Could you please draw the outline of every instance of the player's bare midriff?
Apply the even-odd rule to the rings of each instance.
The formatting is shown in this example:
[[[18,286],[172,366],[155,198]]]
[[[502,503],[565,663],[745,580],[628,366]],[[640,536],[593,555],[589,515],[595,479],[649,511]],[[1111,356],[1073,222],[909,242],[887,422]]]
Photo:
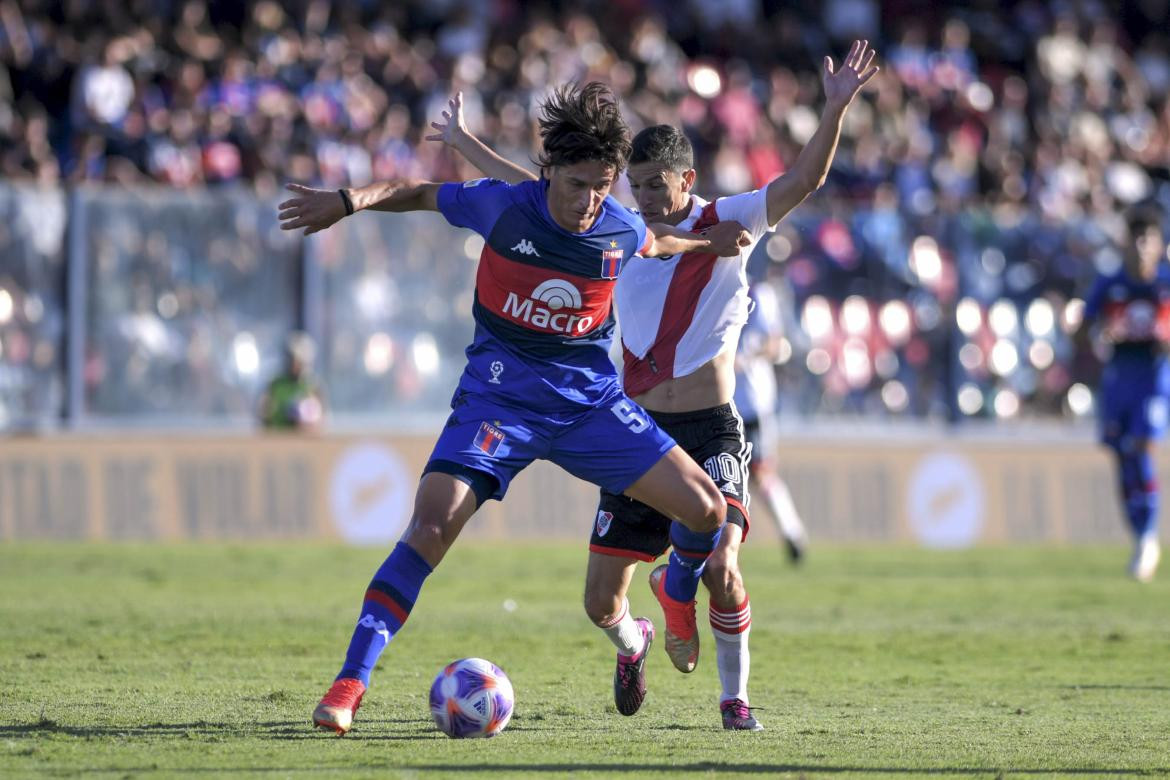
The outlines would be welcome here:
[[[632,399],[649,411],[672,413],[695,411],[719,406],[730,402],[734,395],[735,382],[734,371],[734,347],[723,351],[693,373],[665,381]]]

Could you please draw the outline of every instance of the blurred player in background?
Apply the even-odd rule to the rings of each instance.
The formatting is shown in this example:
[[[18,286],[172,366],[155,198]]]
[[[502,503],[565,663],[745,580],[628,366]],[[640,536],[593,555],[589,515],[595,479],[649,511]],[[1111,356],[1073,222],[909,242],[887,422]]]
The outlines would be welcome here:
[[[290,334],[285,345],[283,370],[269,382],[259,404],[261,422],[264,428],[308,431],[317,430],[324,418],[324,398],[313,376],[313,366],[316,351],[314,342],[308,334],[298,331]]]
[[[513,477],[538,457],[553,461],[575,475],[618,493],[630,493],[674,519],[670,535],[694,556],[673,563],[669,576],[678,589],[695,593],[705,560],[719,539],[727,504],[708,476],[622,389],[608,353],[613,331],[611,303],[618,270],[635,254],[666,257],[692,249],[738,254],[739,225],[720,232],[727,240],[719,244],[663,224],[649,230],[640,217],[609,196],[611,185],[626,165],[630,149],[629,130],[607,86],[593,84],[556,90],[541,108],[542,178],[514,186],[491,179],[442,184],[416,181],[396,181],[343,190],[320,190],[289,184],[296,196],[280,205],[282,228],[315,234],[358,210],[440,212],[452,225],[474,229],[485,241],[477,272],[474,303],[475,335],[447,422],[424,469],[408,529],[368,586],[342,670],[313,713],[314,725],[343,734],[349,730],[379,656],[409,616],[423,584],[480,505],[489,498],[502,499]]]
[[[746,439],[750,446],[749,473],[751,489],[761,493],[790,559],[794,563],[802,561],[807,545],[806,530],[793,502],[787,486],[777,473],[773,452],[775,438],[777,390],[775,368],[783,337],[783,320],[779,295],[769,282],[760,280],[749,287],[750,311],[741,335],[735,361],[735,404],[743,420]]]
[[[826,56],[823,77],[826,105],[818,128],[789,171],[773,180],[766,188],[709,202],[691,193],[696,177],[691,143],[679,129],[664,125],[647,128],[635,136],[628,178],[643,217],[699,232],[731,219],[744,224],[751,239],[736,258],[721,258],[707,252],[690,252],[664,261],[634,257],[619,277],[615,298],[623,345],[625,389],[703,468],[725,494],[728,523],[701,576],[710,593],[710,621],[716,644],[716,661],[722,688],[719,707],[726,730],[762,730],[748,706],[750,604],[738,564],[738,549],[748,529],[747,465],[749,450],[734,402],[734,358],[741,328],[748,317],[746,263],[758,239],[823,183],[834,156],[845,112],[860,89],[879,71],[865,41],[855,41],[840,69]],[[627,593],[638,560],[653,561],[673,546],[669,563],[651,572],[650,585],[665,614],[665,648],[677,670],[691,672],[700,653],[693,592],[685,600],[670,586],[670,569],[693,554],[675,535],[669,518],[632,496],[603,488],[590,546],[585,595],[585,611],[616,645],[615,703],[620,714],[631,715],[641,707],[646,691],[644,664],[654,630],[650,620],[630,617]],[[484,172],[514,181],[532,179],[532,174],[494,154],[466,130],[457,96],[430,138],[450,144]]]
[[[1082,323],[1075,340],[1083,346],[1087,341],[1088,328],[1097,323],[1101,337],[1112,346],[1112,353],[1104,369],[1099,388],[1101,439],[1116,459],[1123,509],[1136,542],[1129,568],[1130,575],[1143,583],[1153,580],[1160,558],[1158,523],[1160,496],[1153,451],[1155,442],[1164,435],[1170,415],[1170,364],[1167,359],[1167,349],[1170,344],[1170,272],[1166,260],[1166,248],[1160,212],[1139,206],[1127,213],[1122,265],[1115,273],[1098,275],[1087,298]]]

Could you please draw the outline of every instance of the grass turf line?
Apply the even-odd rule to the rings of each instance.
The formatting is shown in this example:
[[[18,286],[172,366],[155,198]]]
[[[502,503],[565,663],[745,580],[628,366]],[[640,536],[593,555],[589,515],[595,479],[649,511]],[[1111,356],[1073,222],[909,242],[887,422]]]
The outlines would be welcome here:
[[[458,545],[425,586],[413,616],[381,661],[353,732],[343,740],[309,729],[309,713],[339,667],[367,580],[387,551],[304,545],[18,545],[0,547],[0,777],[57,776],[452,777],[811,775],[829,776],[1170,775],[1170,631],[1167,581],[1141,587],[1122,576],[1127,552],[1119,548],[991,549],[944,553],[892,548],[816,548],[805,568],[790,569],[774,547],[748,547],[743,566],[753,606],[751,699],[766,730],[755,734],[726,733],[720,728],[713,646],[699,599],[703,651],[695,674],[677,674],[657,643],[648,666],[650,693],[639,715],[624,719],[612,705],[613,650],[580,609],[586,551],[583,545]],[[505,733],[492,740],[451,741],[432,728],[426,704],[430,680],[444,663],[463,656],[484,656],[506,669],[517,691],[516,715]],[[640,567],[630,594],[633,610],[662,622]]]

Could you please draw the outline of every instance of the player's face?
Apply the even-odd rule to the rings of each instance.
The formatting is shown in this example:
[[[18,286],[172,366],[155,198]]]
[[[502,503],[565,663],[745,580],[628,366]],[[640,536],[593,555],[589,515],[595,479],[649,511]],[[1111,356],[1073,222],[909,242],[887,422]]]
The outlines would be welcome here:
[[[612,187],[617,174],[614,166],[598,161],[583,161],[572,165],[554,166],[549,170],[548,206],[550,214],[559,225],[569,231],[579,233],[586,231],[591,227]]]
[[[631,165],[627,174],[631,191],[637,201],[639,209],[645,219],[661,219],[681,210],[689,204],[689,191],[694,178],[694,170],[680,173],[660,163],[652,162],[644,162]]]
[[[1142,276],[1148,279],[1153,279],[1157,274],[1159,264],[1166,258],[1166,245],[1162,231],[1159,227],[1151,225],[1146,227],[1134,237],[1134,247],[1140,266]]]

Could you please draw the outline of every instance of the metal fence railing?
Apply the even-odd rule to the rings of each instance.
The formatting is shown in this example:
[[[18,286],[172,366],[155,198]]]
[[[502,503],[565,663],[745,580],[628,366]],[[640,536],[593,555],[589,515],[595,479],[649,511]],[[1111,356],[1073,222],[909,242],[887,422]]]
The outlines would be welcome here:
[[[483,239],[449,226],[438,214],[360,215],[308,240],[279,229],[274,202],[242,189],[188,191],[87,186],[68,191],[0,183],[0,431],[112,426],[247,426],[266,381],[278,370],[284,337],[295,328],[307,330],[318,342],[317,373],[335,420],[444,414],[470,339],[474,274]],[[1030,417],[1054,420],[1088,414],[1093,400],[1081,379],[1093,372],[1077,361],[1068,337],[1078,311],[1078,296],[1097,267],[1116,259],[1102,230],[1093,225],[1052,225],[1030,217],[965,211],[949,214],[907,214],[879,201],[847,210],[838,202],[804,206],[759,245],[749,267],[755,275],[777,279],[787,299],[788,327],[777,366],[782,411],[803,419],[964,419]]]

